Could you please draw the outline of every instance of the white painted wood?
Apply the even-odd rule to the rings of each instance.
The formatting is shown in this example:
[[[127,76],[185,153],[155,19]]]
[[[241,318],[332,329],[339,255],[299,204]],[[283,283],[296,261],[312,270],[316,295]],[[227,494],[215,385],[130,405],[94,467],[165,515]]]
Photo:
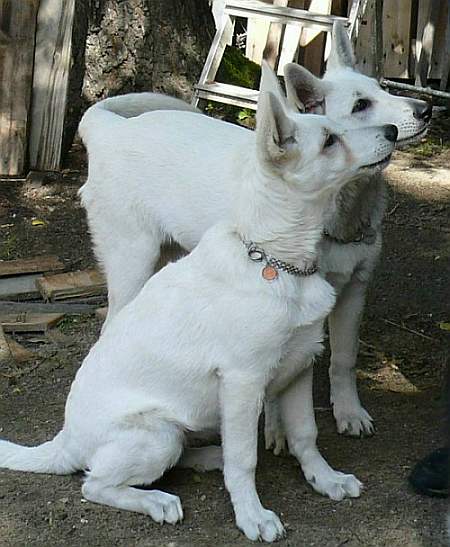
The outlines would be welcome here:
[[[56,170],[60,169],[62,143],[66,110],[68,84],[71,61],[71,47],[75,0],[41,0],[38,12],[32,98],[32,108],[30,142],[29,155],[31,168],[39,170]]]
[[[197,91],[200,98],[215,100],[224,103],[256,110],[259,91],[232,85],[215,82],[196,86]]]
[[[332,0],[311,0],[310,6],[308,11],[312,14],[330,14],[332,4]],[[305,47],[315,39],[321,31],[316,29],[309,29],[305,28],[302,32],[300,42],[301,47]]]
[[[234,22],[230,16],[225,12],[222,19],[222,27],[217,30],[210,49],[199,80],[199,85],[214,81],[216,75],[225,50],[226,46],[232,38],[234,26]],[[199,98],[198,90],[195,88],[192,100],[192,105],[197,106]]]
[[[229,0],[226,5],[225,11],[231,15],[249,18],[249,17],[265,19],[271,21],[285,24],[289,23],[302,25],[306,28],[316,28],[327,31],[331,30],[335,20],[342,21],[344,25],[348,26],[348,19],[344,17],[328,15],[312,14],[306,10],[302,10],[285,7],[278,7],[270,6],[258,0]]]

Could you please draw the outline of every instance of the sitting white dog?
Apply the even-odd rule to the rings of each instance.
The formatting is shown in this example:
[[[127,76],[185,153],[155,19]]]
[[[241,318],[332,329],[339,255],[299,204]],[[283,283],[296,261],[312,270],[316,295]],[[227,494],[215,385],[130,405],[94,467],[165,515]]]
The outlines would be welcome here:
[[[214,172],[224,170],[239,190],[229,220],[208,230],[191,254],[154,275],[133,301],[123,308],[111,321],[77,373],[67,400],[64,428],[53,440],[31,449],[5,441],[0,441],[0,466],[11,469],[62,474],[84,469],[87,476],[82,488],[83,496],[90,501],[150,515],[155,521],[175,523],[183,518],[179,497],[162,492],[137,489],[133,485],[151,484],[180,459],[187,433],[221,430],[225,481],[234,508],[237,526],[252,540],[273,541],[285,533],[278,517],[261,505],[255,486],[258,420],[265,394],[278,394],[290,451],[297,457],[306,476],[315,489],[332,497],[359,496],[361,484],[355,477],[331,470],[317,449],[311,387],[313,358],[321,351],[323,321],[335,303],[334,288],[317,273],[317,245],[322,236],[325,210],[344,183],[363,173],[372,173],[386,165],[394,148],[397,131],[394,125],[343,131],[324,116],[302,115],[287,110],[270,70],[264,66],[263,87],[258,108],[256,133],[190,112],[155,112],[131,119],[119,119],[124,149],[132,157],[135,139],[152,137],[147,148],[160,160],[161,174],[154,173],[153,185],[170,185],[173,155],[186,164],[186,178],[191,176],[192,155],[208,159],[211,167],[197,186],[200,194]],[[222,161],[220,151],[235,152],[237,162]],[[193,144],[186,147],[187,127]],[[223,140],[217,145],[218,125]],[[149,214],[143,207],[138,214]]]

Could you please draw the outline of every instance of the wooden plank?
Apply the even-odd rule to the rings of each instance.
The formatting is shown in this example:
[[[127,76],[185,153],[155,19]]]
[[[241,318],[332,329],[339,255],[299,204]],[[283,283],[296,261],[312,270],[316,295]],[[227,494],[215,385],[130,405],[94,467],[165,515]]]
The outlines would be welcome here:
[[[440,7],[440,3],[438,0],[434,0],[429,7],[428,15],[421,39],[421,46],[419,60],[416,66],[415,85],[425,87],[427,83],[427,80],[430,67],[436,30],[437,22],[439,15]],[[416,49],[417,49],[420,36],[418,36],[416,43]]]
[[[30,162],[31,168],[39,170],[58,170],[60,165],[69,76],[71,61],[71,47],[75,0],[41,0],[38,14],[33,85],[30,143]]]
[[[49,301],[98,295],[106,293],[106,282],[103,274],[96,270],[83,270],[85,271],[70,272],[61,274],[49,275],[44,275],[35,282],[44,300]]]
[[[0,324],[2,325],[4,332],[44,332],[58,323],[64,316],[64,314],[51,313],[43,314],[34,314],[25,312],[20,314],[4,314],[0,315]]]
[[[0,325],[0,366],[9,363],[12,359],[12,355],[10,347],[1,324]]]
[[[448,29],[450,24],[449,1],[447,0],[441,0],[439,14],[438,14],[433,47],[428,78],[433,79],[441,79],[445,69],[446,59],[450,52],[450,40],[448,37]]]
[[[283,31],[283,24],[276,22],[271,22],[269,28],[267,39],[264,49],[263,53],[263,57],[274,70],[278,58],[281,39]],[[274,7],[287,7],[288,3],[288,0],[273,0]]]
[[[440,90],[444,92],[447,88],[448,81],[450,73],[450,1],[446,2],[447,16],[446,21],[447,21],[445,33],[445,38],[441,62],[440,81]]]
[[[43,256],[30,258],[5,261],[0,261],[0,277],[36,273],[43,273],[63,270],[65,266],[55,255],[45,255]]]
[[[18,313],[28,312],[33,313],[63,313],[66,315],[76,315],[93,313],[99,306],[102,302],[101,298],[98,303],[91,303],[93,304],[74,302],[56,302],[52,303],[46,302],[22,302],[0,301],[0,314],[13,313],[17,314]]]
[[[284,34],[280,57],[278,64],[278,74],[283,74],[285,65],[295,60],[299,46],[302,31],[302,27],[298,25],[293,25],[289,23],[286,26]],[[305,8],[305,0],[291,0],[289,3],[289,7],[300,9]]]
[[[202,85],[214,80],[221,62],[225,49],[230,40],[232,39],[234,27],[234,22],[228,14],[224,13],[222,19],[222,27],[217,30],[216,32],[201,74],[199,80],[199,84]],[[196,85],[191,103],[191,104],[196,107],[200,96],[198,88]]]
[[[28,274],[24,275],[0,278],[0,300],[30,299],[31,298],[40,297],[40,294],[36,286],[36,281],[43,275],[39,273],[37,274]]]
[[[228,2],[224,10],[231,15],[249,18],[262,18],[267,20],[284,24],[290,23],[303,25],[306,28],[316,28],[327,31],[331,31],[334,21],[339,20],[347,27],[349,23],[347,17],[335,16],[327,16],[293,8],[268,6],[259,0],[247,0],[239,2],[236,0],[233,2]]]
[[[259,18],[255,19],[249,17],[247,25],[246,53],[246,57],[258,64],[261,64],[263,52],[265,46],[270,25],[270,21]],[[265,3],[272,4],[271,0],[265,0]]]
[[[301,53],[302,64],[315,75],[321,76],[324,62],[324,55],[326,36],[324,33],[313,29],[308,29],[304,28],[302,32],[300,43],[300,47],[304,48]],[[332,5],[331,0],[311,0],[309,7],[309,11],[312,11],[325,14],[330,14]]]
[[[15,176],[23,174],[26,166],[28,127],[32,81],[35,32],[38,0],[0,0],[0,24],[3,32],[0,53],[0,175]]]
[[[259,91],[232,85],[214,82],[208,84],[198,85],[196,87],[199,97],[212,100],[217,100],[222,103],[249,108],[256,110]]]
[[[358,70],[367,75],[374,76],[376,72],[375,59],[374,37],[375,17],[375,0],[370,0],[365,4],[365,8],[357,25],[358,29],[354,36],[355,54],[357,61],[357,66]]]
[[[310,0],[308,11],[316,13],[325,14],[331,14],[332,0]],[[301,36],[300,44],[302,47],[306,47],[309,44],[319,35],[321,31],[314,29],[304,29]]]
[[[380,76],[382,71],[386,78],[408,78],[408,71],[410,44],[411,4],[411,0],[384,0],[383,11],[383,41],[384,71],[379,67]],[[375,29],[375,37],[378,37],[377,29]]]

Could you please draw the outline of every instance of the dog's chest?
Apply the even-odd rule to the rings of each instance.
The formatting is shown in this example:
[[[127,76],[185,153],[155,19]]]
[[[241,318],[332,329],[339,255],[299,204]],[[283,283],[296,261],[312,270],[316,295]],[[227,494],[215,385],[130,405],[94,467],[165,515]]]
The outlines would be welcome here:
[[[363,243],[355,243],[343,244],[328,240],[322,240],[319,256],[319,263],[320,271],[339,293],[345,285],[349,282],[356,271],[366,271],[369,277],[381,249],[381,235],[378,233],[375,243],[370,245]]]

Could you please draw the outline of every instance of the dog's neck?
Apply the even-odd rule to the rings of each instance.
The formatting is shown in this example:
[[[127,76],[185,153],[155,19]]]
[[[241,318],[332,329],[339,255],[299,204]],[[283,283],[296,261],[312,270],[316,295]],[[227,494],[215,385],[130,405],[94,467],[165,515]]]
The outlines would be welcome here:
[[[288,183],[273,182],[273,178],[260,174],[256,177],[252,176],[248,178],[241,190],[236,209],[234,218],[238,233],[243,240],[251,241],[263,249],[267,254],[289,263],[301,269],[307,268],[316,261],[317,253],[317,246],[322,236],[324,213],[328,206],[329,198],[324,196],[317,200],[304,201],[299,199],[298,189],[290,188]]]
[[[386,187],[381,175],[375,175],[360,178],[345,185],[335,197],[326,214],[324,230],[334,240],[345,243],[357,240],[369,231],[379,232],[386,204]]]

